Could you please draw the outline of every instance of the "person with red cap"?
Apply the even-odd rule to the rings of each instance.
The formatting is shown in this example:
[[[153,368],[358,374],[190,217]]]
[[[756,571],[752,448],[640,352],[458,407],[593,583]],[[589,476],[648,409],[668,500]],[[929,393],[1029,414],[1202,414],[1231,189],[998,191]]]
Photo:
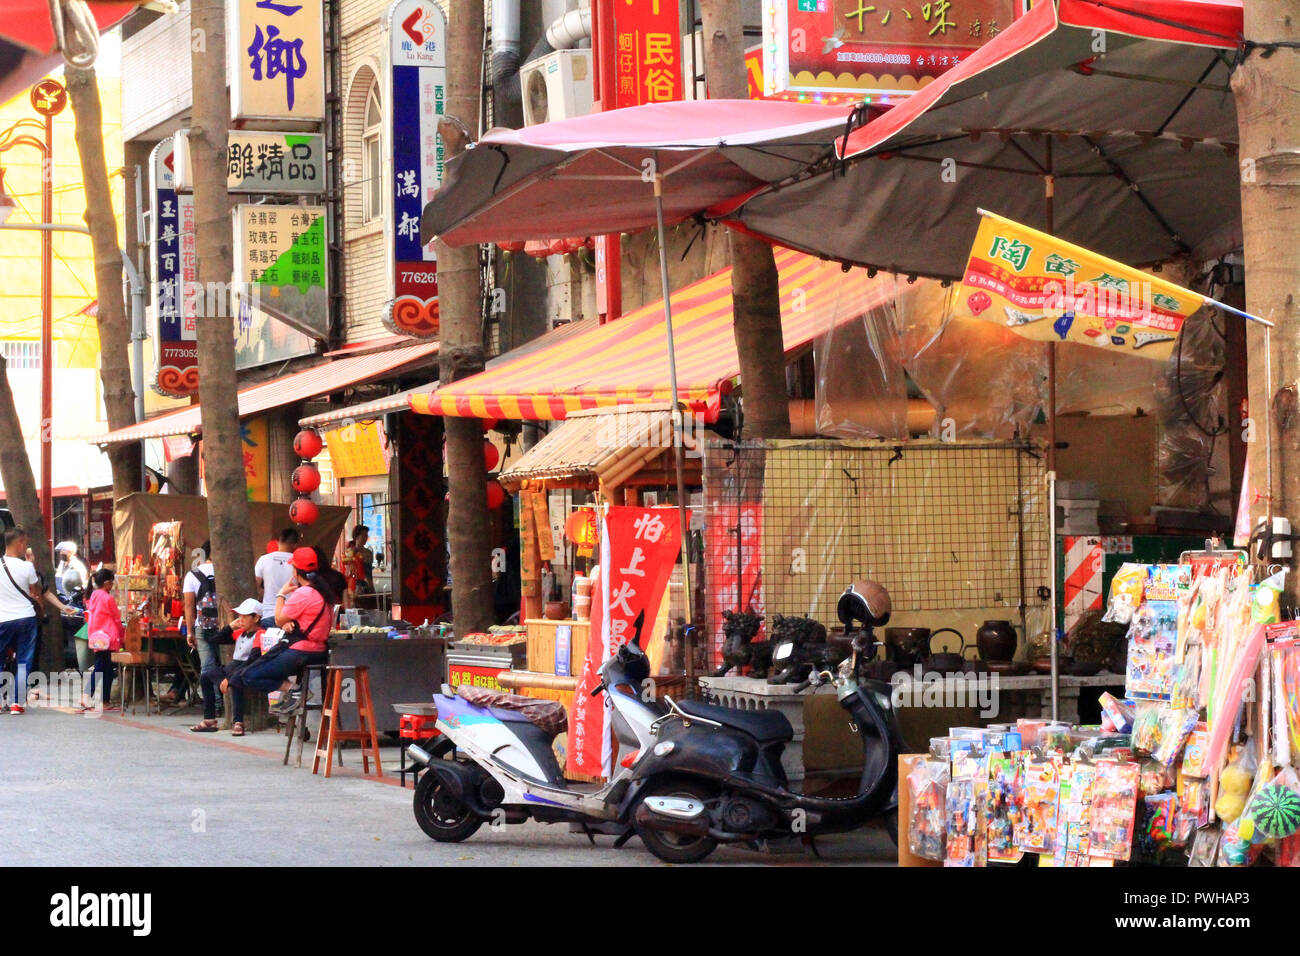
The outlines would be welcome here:
[[[228,679],[234,711],[233,736],[244,735],[243,710],[243,688],[265,692],[279,690],[288,701],[287,693],[292,685],[291,679],[309,665],[325,663],[327,656],[327,638],[333,623],[335,606],[341,599],[341,593],[335,593],[332,580],[316,572],[322,567],[319,553],[311,547],[300,547],[293,551],[290,563],[295,575],[275,594],[275,624],[286,632],[288,639],[242,672]]]

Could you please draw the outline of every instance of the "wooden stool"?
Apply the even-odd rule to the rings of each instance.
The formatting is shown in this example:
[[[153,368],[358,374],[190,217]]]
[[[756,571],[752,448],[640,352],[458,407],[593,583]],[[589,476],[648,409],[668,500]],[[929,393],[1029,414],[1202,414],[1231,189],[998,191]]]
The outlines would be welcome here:
[[[383,776],[379,753],[368,675],[368,667],[363,665],[327,665],[326,670],[328,678],[321,714],[321,722],[313,761],[312,774],[317,773],[323,756],[325,761],[324,777],[328,778],[331,774],[335,746],[346,741],[357,741],[360,745],[364,774],[369,775],[369,758],[373,757],[377,776]],[[357,712],[358,730],[345,731],[338,728],[343,681],[347,675],[355,676],[355,703]]]
[[[299,675],[301,695],[298,705],[287,714],[284,729],[286,740],[286,747],[282,765],[287,766],[291,749],[296,737],[297,744],[296,766],[302,767],[303,744],[311,737],[307,725],[308,712],[315,710],[323,710],[324,703],[309,703],[312,672],[317,672],[320,679],[320,690],[323,697],[327,689],[326,664],[313,664],[305,666]]]

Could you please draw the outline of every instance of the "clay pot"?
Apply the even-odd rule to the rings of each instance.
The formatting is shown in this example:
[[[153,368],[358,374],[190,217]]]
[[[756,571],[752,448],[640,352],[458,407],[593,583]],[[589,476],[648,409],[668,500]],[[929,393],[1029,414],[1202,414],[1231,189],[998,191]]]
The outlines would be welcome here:
[[[917,627],[890,627],[884,629],[887,659],[903,668],[909,668],[930,656],[930,642],[931,632],[929,628]]]
[[[569,612],[569,606],[567,602],[563,601],[549,601],[545,603],[544,612],[544,618],[551,620],[563,620],[568,618]]]
[[[1008,620],[990,620],[983,623],[976,635],[976,643],[980,658],[985,661],[1009,661],[1013,659],[1018,643],[1016,630]]]

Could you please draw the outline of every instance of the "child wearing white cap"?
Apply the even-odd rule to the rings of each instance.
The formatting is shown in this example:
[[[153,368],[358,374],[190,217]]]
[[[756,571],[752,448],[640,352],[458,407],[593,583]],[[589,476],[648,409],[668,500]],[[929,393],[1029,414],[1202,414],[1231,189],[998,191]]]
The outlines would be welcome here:
[[[227,678],[247,667],[272,645],[269,640],[265,643],[266,630],[260,627],[262,604],[256,598],[248,598],[234,608],[232,621],[217,633],[215,644],[234,644],[234,654],[231,664],[221,666],[219,659],[201,673],[200,680],[204,710],[203,720],[190,728],[191,732],[204,733],[216,732],[219,728],[216,716],[216,695],[219,688],[224,688]],[[237,721],[232,729],[234,736],[242,736],[244,731],[242,723]]]

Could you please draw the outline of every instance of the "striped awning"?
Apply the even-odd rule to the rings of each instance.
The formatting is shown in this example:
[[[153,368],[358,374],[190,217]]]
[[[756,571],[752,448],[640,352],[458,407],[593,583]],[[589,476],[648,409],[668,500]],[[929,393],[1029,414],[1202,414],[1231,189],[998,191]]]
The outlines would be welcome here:
[[[452,384],[410,396],[415,412],[463,417],[535,420],[562,419],[575,410],[622,404],[671,401],[663,305],[659,301],[577,335],[567,335],[546,346],[507,354],[495,367]],[[732,324],[731,269],[725,269],[675,292],[671,296],[679,398],[708,421],[716,420],[722,392],[740,374]],[[787,355],[799,351],[831,326],[863,314],[874,302],[893,295],[892,277],[868,278],[866,270],[854,269],[845,274],[839,265],[789,250],[777,250],[784,345]]]
[[[337,359],[242,389],[237,393],[240,418],[252,416],[350,386],[377,379],[400,369],[427,364],[438,351],[438,342],[422,342],[388,350]],[[93,438],[95,444],[108,444],[199,433],[201,426],[201,408],[196,404]]]

